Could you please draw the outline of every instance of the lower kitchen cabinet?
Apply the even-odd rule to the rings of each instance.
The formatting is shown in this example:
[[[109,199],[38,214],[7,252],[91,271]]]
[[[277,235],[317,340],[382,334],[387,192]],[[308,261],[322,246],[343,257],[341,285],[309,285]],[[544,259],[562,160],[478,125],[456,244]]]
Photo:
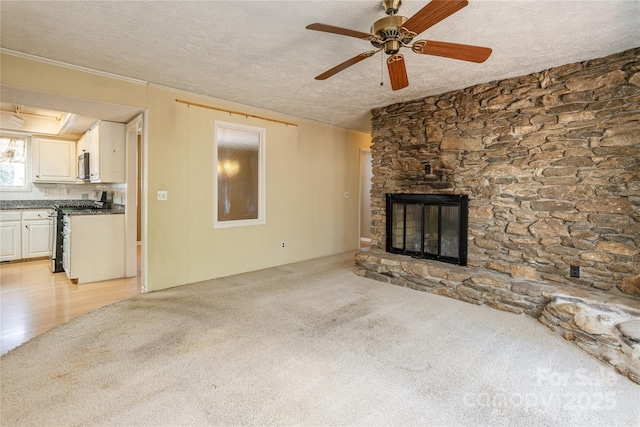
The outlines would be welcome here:
[[[75,279],[80,284],[125,277],[125,257],[124,253],[125,241],[125,232],[124,215],[119,214],[105,215],[66,215],[64,219],[63,240],[63,267],[69,279]]]
[[[22,230],[21,213],[20,211],[4,211],[0,213],[0,261],[6,261],[21,259],[21,234]]]
[[[22,216],[22,228],[21,237],[22,249],[21,251],[23,259],[39,257],[45,257],[50,255],[52,236],[51,237],[52,229],[51,224],[48,218],[47,211],[23,211]]]
[[[48,215],[47,210],[8,210],[0,212],[0,261],[7,261],[50,256],[50,247],[52,239],[52,227]]]

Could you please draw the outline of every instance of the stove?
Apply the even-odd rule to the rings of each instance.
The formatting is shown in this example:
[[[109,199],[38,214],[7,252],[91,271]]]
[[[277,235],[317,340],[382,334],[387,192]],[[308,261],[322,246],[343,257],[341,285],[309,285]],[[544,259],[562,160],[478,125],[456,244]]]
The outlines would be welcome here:
[[[53,231],[51,235],[52,236],[51,249],[51,269],[53,273],[64,272],[62,260],[63,256],[63,240],[62,236],[64,225],[63,223],[64,215],[63,209],[104,209],[104,203],[91,200],[82,201],[74,200],[61,202],[54,203],[48,211],[49,217],[52,222]]]

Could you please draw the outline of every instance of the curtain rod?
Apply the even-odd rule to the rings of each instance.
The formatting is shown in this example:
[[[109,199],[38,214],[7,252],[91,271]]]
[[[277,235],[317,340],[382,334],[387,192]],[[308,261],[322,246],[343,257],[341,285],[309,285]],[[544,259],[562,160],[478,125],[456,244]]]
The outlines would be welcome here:
[[[256,118],[273,122],[284,124],[288,126],[298,126],[297,124],[278,120],[256,115],[243,113],[241,112],[225,109],[219,108],[197,103],[192,102],[179,99],[175,99],[176,102],[208,109],[225,112],[232,114],[242,115],[248,118],[249,117]]]

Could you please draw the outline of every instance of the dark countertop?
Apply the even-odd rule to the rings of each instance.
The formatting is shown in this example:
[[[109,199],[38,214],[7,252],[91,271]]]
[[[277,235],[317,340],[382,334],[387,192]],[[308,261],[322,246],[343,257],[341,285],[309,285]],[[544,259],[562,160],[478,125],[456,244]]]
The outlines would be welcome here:
[[[57,204],[61,206],[76,204],[85,204],[89,206],[93,204],[93,200],[83,200],[65,199],[61,200],[51,199],[46,199],[44,200],[0,200],[0,210],[13,210],[36,209],[47,209],[51,208],[53,204]]]
[[[0,210],[14,210],[37,209],[49,209],[54,201],[44,201],[36,200],[38,201],[22,200],[12,200],[6,201],[2,200],[4,201],[0,201]]]
[[[110,209],[98,209],[94,207],[94,201],[84,199],[78,200],[70,199],[54,200],[49,199],[45,200],[0,200],[0,210],[13,210],[46,209],[50,209],[54,204],[59,205],[63,213],[71,215],[94,215],[117,214],[124,214],[125,210],[124,206],[120,205],[113,205],[118,207]],[[65,206],[73,206],[73,208],[70,207],[65,210]],[[83,208],[79,208],[76,206],[83,206]]]
[[[67,209],[63,208],[61,210],[63,214],[71,216],[76,216],[99,215],[125,214],[124,208],[110,209],[91,209],[89,208],[85,209],[71,208]]]

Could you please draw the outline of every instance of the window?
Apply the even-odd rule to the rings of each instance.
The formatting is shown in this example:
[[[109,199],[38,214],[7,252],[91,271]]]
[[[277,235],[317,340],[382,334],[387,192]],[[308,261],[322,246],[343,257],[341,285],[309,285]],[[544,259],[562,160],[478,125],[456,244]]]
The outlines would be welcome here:
[[[214,121],[214,128],[214,228],[219,228],[265,224],[265,143],[266,129],[218,121]]]
[[[27,190],[29,182],[28,178],[27,145],[27,137],[21,136],[11,136],[5,135],[0,137],[0,187],[6,190],[12,191],[21,190]]]

